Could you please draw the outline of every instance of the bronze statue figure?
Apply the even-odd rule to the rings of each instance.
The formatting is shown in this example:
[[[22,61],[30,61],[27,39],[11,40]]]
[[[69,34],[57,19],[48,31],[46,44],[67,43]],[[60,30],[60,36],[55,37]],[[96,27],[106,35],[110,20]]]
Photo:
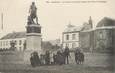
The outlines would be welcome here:
[[[35,3],[36,2],[32,2],[32,5],[30,6],[28,19],[28,24],[38,24],[38,23],[37,10]],[[36,19],[36,22],[33,20]]]

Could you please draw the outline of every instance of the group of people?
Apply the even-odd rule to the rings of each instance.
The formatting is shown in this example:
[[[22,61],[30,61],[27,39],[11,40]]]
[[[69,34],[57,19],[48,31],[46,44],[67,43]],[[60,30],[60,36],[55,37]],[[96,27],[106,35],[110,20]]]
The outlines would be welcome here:
[[[44,54],[40,54],[40,57],[37,52],[33,52],[31,55],[30,60],[31,64],[33,67],[47,65],[56,65],[69,64],[69,57],[72,57],[70,55],[70,51],[68,47],[66,47],[64,51],[60,51],[60,50],[55,53],[54,52],[51,57],[51,54],[49,51],[44,52],[46,53]],[[82,51],[81,53],[81,51],[77,49],[74,53],[75,54],[75,58],[76,64],[82,64],[84,61],[84,55]],[[52,57],[53,60],[51,60]]]
[[[50,63],[50,55],[49,50],[48,52],[47,50],[45,55],[41,54],[40,57],[37,52],[33,52],[31,55],[30,60],[32,67],[34,67],[44,65],[49,65]]]
[[[70,53],[69,48],[67,48],[63,51],[57,51],[57,53],[55,54],[53,54],[53,63],[51,64],[56,64],[60,65],[65,64],[69,64],[69,59]]]
[[[76,64],[83,64],[84,60],[84,54],[81,50],[77,49],[75,52],[75,58]]]

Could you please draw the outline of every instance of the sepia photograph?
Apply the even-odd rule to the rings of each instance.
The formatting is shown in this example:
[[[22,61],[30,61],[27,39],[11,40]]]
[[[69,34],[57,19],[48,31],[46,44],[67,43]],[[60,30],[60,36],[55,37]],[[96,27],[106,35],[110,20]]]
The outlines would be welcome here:
[[[115,16],[115,1],[113,0],[0,0],[0,73],[114,73],[115,71]]]

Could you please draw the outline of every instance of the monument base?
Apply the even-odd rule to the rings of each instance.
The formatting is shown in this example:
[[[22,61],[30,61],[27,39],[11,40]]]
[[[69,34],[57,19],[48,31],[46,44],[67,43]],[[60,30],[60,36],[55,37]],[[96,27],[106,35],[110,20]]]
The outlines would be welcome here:
[[[24,59],[23,57],[24,64],[31,64],[30,60],[31,56],[31,55],[33,52],[37,52],[40,57],[40,55],[42,53],[42,51],[43,50],[35,50],[37,51],[33,50],[27,50],[25,51],[24,52]],[[38,53],[40,52],[41,52],[41,53]]]
[[[3,64],[29,64],[30,66],[31,62],[30,61],[31,53],[35,52],[34,50],[29,50],[25,51],[21,52],[23,51],[18,52],[20,51],[8,51],[0,52],[0,63]],[[40,55],[39,52],[38,55]],[[39,51],[36,51],[36,53],[37,52]]]

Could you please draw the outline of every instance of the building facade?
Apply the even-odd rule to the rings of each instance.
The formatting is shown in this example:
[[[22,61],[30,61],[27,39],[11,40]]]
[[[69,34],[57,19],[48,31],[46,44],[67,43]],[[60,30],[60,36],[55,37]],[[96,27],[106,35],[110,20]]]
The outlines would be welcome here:
[[[103,19],[98,22],[96,27],[93,29],[93,28],[86,30],[81,31],[80,34],[80,40],[81,48],[82,48],[87,51],[91,51],[94,52],[92,51],[97,52],[112,52],[115,47],[114,45],[115,43],[115,37],[114,39],[115,35],[115,20],[112,19],[107,17],[104,17]]]
[[[20,51],[24,51],[26,49],[25,45],[26,43],[25,44],[26,40],[25,36],[26,38],[26,33],[24,32],[12,32],[14,33],[10,33],[4,36],[0,39],[0,49],[4,49],[8,50],[11,46],[10,44],[11,42],[15,42],[15,44],[16,50]]]
[[[27,45],[26,42],[27,38],[26,40],[26,32],[11,32],[13,33],[9,33],[4,36],[0,39],[0,50],[9,50],[11,46],[10,44],[13,42],[15,43],[16,50],[18,51],[22,51],[26,50],[27,47],[25,46]],[[51,45],[55,46],[59,46],[60,47],[61,46],[60,39],[55,39],[57,40],[52,40],[46,41],[52,44]],[[42,41],[42,45],[45,45],[46,44],[45,41]],[[42,49],[48,49],[46,48],[45,48],[42,46],[41,45]],[[45,47],[47,47],[46,45]],[[51,49],[50,47],[49,49]]]
[[[93,35],[92,30],[93,32],[93,22],[91,17],[90,15],[88,22],[85,22],[83,25],[82,32],[81,30],[79,34],[80,36],[79,35],[80,41],[80,49],[81,47],[84,51],[88,51],[92,48],[94,48],[92,46],[93,42],[92,44]]]
[[[113,51],[111,50],[115,48],[114,46],[115,42],[115,20],[114,20],[110,18],[106,17],[104,18],[100,21],[99,22],[96,27],[95,34],[95,48],[98,52],[98,50],[101,51],[106,51],[104,52],[108,51],[106,52],[111,51]]]
[[[91,39],[92,34],[88,32],[91,31],[92,31],[93,25],[92,19],[90,15],[88,22],[86,22],[81,26],[76,27],[76,26],[69,24],[65,30],[62,35],[62,40],[63,48],[65,48],[67,46],[72,49],[78,48],[79,47],[83,49],[87,49],[88,48],[89,49],[92,43],[91,42],[92,37]]]
[[[79,34],[82,29],[82,27],[77,27],[73,25],[69,24],[65,30],[62,34],[62,45],[64,49],[66,46],[70,48],[70,50],[74,49],[80,46],[79,40],[80,38],[79,39]]]

